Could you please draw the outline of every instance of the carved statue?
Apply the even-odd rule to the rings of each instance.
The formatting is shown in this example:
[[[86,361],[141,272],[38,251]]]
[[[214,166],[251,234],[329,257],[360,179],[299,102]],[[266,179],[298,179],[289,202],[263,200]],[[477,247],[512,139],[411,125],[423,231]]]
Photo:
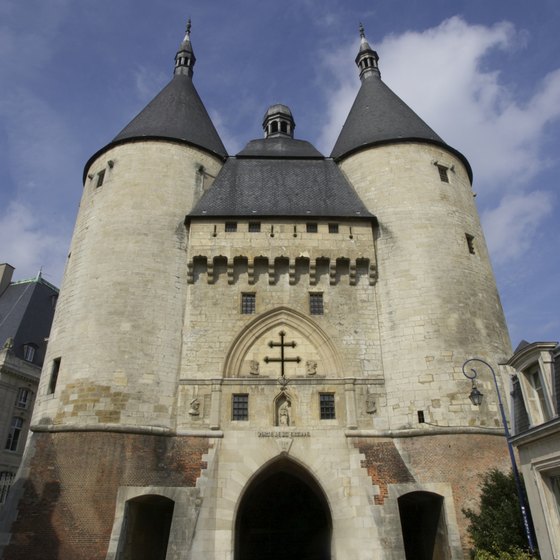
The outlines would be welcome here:
[[[251,375],[259,375],[259,362],[256,360],[250,360],[249,365],[249,371]]]
[[[278,426],[290,426],[290,409],[288,401],[284,401],[280,406],[278,410]]]
[[[317,372],[317,361],[307,360],[306,363],[306,371],[307,375],[315,375]]]
[[[375,414],[377,411],[377,407],[375,395],[369,392],[366,396],[366,413],[371,414]]]
[[[14,341],[13,337],[8,337],[5,342],[3,346],[3,349],[6,350],[12,349],[14,345]]]
[[[188,412],[188,414],[192,416],[196,416],[200,415],[200,403],[199,399],[196,397],[190,401],[190,408]]]

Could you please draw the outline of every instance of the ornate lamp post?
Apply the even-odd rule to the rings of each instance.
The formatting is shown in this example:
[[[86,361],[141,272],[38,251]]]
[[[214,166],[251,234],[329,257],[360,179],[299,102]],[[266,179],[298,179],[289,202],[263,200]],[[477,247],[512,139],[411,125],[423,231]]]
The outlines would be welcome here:
[[[479,358],[472,358],[464,362],[462,369],[464,376],[471,380],[472,388],[469,397],[474,406],[480,406],[484,395],[478,389],[476,384],[477,372],[475,368],[469,365],[475,362],[481,363],[487,367],[492,374],[498,399],[500,413],[504,430],[511,463],[517,490],[524,527],[529,549],[532,554],[535,552],[534,542],[528,518],[525,498],[516,462],[513,448],[510,442],[510,434],[501,397],[495,372],[489,363]]]

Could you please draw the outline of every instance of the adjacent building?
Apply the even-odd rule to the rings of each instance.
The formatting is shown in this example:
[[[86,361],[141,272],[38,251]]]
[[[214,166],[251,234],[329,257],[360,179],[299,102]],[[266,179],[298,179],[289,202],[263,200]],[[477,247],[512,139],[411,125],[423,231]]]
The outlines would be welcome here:
[[[505,362],[512,351],[472,191],[472,171],[467,159],[438,135],[382,81],[377,56],[362,31],[356,62],[362,85],[330,156],[295,136],[296,118],[287,106],[275,103],[263,114],[263,138],[252,140],[237,154],[229,156],[192,82],[195,62],[189,27],[177,53],[172,80],[127,126],[85,163],[83,194],[41,380],[26,455],[3,516],[0,546],[5,560],[35,557],[63,560],[142,559],[248,560],[255,559],[420,560],[468,558],[469,543],[462,508],[476,506],[482,473],[493,467],[510,468],[491,378],[479,380],[488,395],[480,409],[471,404],[461,364],[476,355],[494,364]]]
[[[541,557],[545,559],[560,559],[560,347],[557,342],[539,342],[529,343],[523,340],[516,349],[508,364],[518,372],[513,381],[513,434],[511,440],[519,452],[520,468],[523,475]]]
[[[13,267],[5,263],[0,265],[0,357],[0,507],[4,504],[22,458],[43,363],[50,329],[58,296],[58,289],[47,281],[39,274],[33,279],[12,282]]]

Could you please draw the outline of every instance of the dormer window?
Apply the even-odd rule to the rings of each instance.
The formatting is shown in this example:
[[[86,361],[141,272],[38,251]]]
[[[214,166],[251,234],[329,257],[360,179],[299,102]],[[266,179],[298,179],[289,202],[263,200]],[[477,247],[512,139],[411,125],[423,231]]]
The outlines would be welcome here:
[[[36,345],[31,343],[28,343],[23,345],[23,356],[24,360],[33,363],[35,356],[37,347]]]

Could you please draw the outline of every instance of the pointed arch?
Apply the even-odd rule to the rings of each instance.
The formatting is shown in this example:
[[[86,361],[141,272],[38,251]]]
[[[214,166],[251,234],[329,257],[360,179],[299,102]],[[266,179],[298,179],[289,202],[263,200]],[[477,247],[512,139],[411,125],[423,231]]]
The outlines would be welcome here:
[[[240,377],[244,360],[253,343],[271,330],[281,326],[293,329],[315,348],[321,359],[325,375],[332,377],[342,376],[342,363],[335,347],[331,340],[323,330],[317,324],[304,314],[287,307],[278,307],[261,315],[244,327],[233,342],[227,354],[224,364],[223,377]]]
[[[285,455],[281,455],[268,462],[255,473],[247,483],[238,501],[235,514],[235,560],[245,560],[256,557],[255,552],[274,560],[288,558],[314,559],[327,560],[331,558],[332,512],[325,493],[319,483],[310,471],[300,463]]]

